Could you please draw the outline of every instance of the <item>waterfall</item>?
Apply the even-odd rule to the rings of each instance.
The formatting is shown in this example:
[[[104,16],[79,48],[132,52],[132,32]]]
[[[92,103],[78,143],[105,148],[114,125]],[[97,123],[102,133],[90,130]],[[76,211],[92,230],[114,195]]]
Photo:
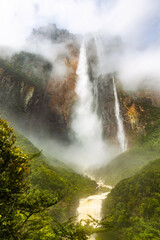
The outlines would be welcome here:
[[[81,156],[81,162],[84,161],[90,165],[94,166],[96,164],[101,163],[106,157],[104,149],[106,148],[102,138],[102,126],[101,121],[98,116],[95,106],[96,97],[94,97],[94,87],[95,87],[92,83],[89,78],[88,71],[88,65],[85,45],[83,42],[80,50],[79,61],[77,71],[78,78],[77,83],[75,90],[78,98],[73,110],[73,114],[72,118],[71,129],[74,134],[76,140],[80,147],[79,147],[83,153],[83,156]]]
[[[123,124],[123,123],[120,112],[120,107],[117,93],[114,77],[113,78],[113,88],[115,100],[115,114],[117,122],[118,131],[117,132],[117,136],[122,152],[124,152],[127,148],[127,144],[126,140],[125,135]]]
[[[81,220],[82,225],[85,225],[85,221],[87,220],[91,220],[90,216],[94,219],[98,221],[100,221],[102,218],[102,205],[104,198],[105,200],[110,191],[108,191],[100,194],[94,195],[88,196],[90,197],[84,198],[79,200],[79,205],[77,209],[78,215],[78,219],[76,219],[80,222]],[[99,180],[97,183],[99,188],[100,187],[112,189],[112,186],[108,186],[104,184],[102,180]],[[96,222],[92,223],[94,222],[90,223],[93,227],[97,227],[97,223]],[[92,240],[96,240],[95,235],[93,235],[88,239]],[[92,180],[96,180],[92,177],[91,178]]]
[[[104,74],[106,70],[106,57],[104,45],[100,36],[96,35],[95,34],[94,39],[97,51],[98,63],[98,70],[99,74]]]
[[[96,113],[93,108],[94,107],[93,86],[89,78],[88,73],[88,66],[86,52],[84,42],[81,47],[77,72],[78,78],[76,87],[75,91],[78,97],[77,103],[76,103],[74,111],[74,117],[72,123],[72,130],[73,130],[75,134],[77,139],[82,143],[87,142],[94,138],[95,139],[96,138],[101,139],[102,130],[100,122]]]
[[[90,219],[90,216],[95,219],[99,221],[100,221],[102,216],[101,215],[102,203],[105,198],[106,198],[109,193],[110,192],[106,192],[98,195],[93,195],[88,197],[84,199],[80,199],[79,206],[77,210],[79,215],[78,216],[78,221]]]

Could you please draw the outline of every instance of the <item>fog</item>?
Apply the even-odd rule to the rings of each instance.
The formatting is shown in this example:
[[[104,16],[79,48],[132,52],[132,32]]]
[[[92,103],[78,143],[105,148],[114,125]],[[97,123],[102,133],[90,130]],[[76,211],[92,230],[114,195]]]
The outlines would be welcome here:
[[[160,38],[160,19],[159,15],[160,7],[160,2],[157,0],[152,1],[148,0],[66,0],[6,0],[1,2],[0,13],[0,27],[1,31],[0,46],[0,56],[7,59],[16,52],[25,51],[41,55],[52,64],[51,78],[55,79],[59,81],[64,81],[70,70],[64,62],[64,57],[70,57],[68,45],[73,43],[80,44],[83,37],[89,40],[93,37],[96,47],[98,60],[97,75],[105,74],[115,72],[125,89],[132,91],[136,90],[142,86],[149,86],[160,91],[160,69],[159,65],[160,55],[160,48],[159,44]],[[115,155],[114,152],[119,150],[105,142],[106,148],[104,152],[97,148],[97,142],[94,140],[82,147],[78,142],[72,145],[66,145],[49,140],[45,144],[37,140],[32,136],[33,141],[52,154],[63,160],[86,169],[92,164],[92,166],[102,165],[106,163]],[[37,38],[33,35],[34,31],[53,23],[60,29],[66,29],[69,36],[73,36],[66,39],[52,41],[48,37]]]
[[[35,135],[26,133],[24,131],[24,133],[32,143],[40,149],[41,149],[43,154],[44,153],[46,156],[50,156],[50,164],[53,164],[52,159],[56,159],[64,163],[74,169],[78,172],[82,174],[87,173],[92,170],[105,166],[116,156],[120,153],[120,149],[117,147],[107,142],[105,148],[102,152],[98,145],[97,147],[97,142],[93,141],[86,145],[81,145],[81,144],[77,142],[71,143],[73,144],[66,143],[59,141],[55,138],[50,138],[46,136],[44,139],[37,138]]]
[[[54,43],[47,39],[39,40],[37,38],[37,41],[34,41],[30,40],[29,43],[24,46],[24,50],[31,53],[40,55],[42,56],[49,61],[52,65],[51,77],[57,79],[55,80],[59,80],[63,81],[65,76],[67,76],[68,70],[64,62],[64,57],[70,56],[69,55],[69,51],[67,47],[68,42],[67,41],[62,43]]]
[[[142,87],[150,87],[157,90],[160,90],[160,69],[159,65],[160,55],[160,47],[157,43],[153,45],[153,43],[148,46],[141,49],[137,49],[129,46],[123,42],[121,38],[116,37],[112,36],[102,35],[101,32],[97,38],[97,34],[95,39],[98,55],[99,67],[97,70],[99,75],[101,74],[105,74],[113,72],[116,72],[119,80],[120,80],[126,90],[135,91]]]
[[[159,46],[160,34],[159,36],[160,29],[159,18],[160,2],[157,0],[152,1],[148,0],[99,0],[83,0],[79,1],[73,0],[44,0],[7,0],[1,2],[0,15],[0,26],[1,32],[0,45],[0,55],[4,57],[4,51],[1,49],[6,47],[9,55],[8,48],[12,49],[11,54],[13,53],[13,48],[16,51],[24,50],[40,54],[54,63],[58,56],[62,54],[68,54],[66,44],[62,43],[54,44],[48,40],[44,39],[39,42],[27,41],[34,27],[36,29],[41,26],[45,26],[49,23],[55,23],[57,27],[69,30],[72,34],[100,34],[111,39],[115,37],[121,39],[123,51],[119,53],[115,52],[105,57],[101,54],[101,63],[107,72],[118,71],[120,79],[126,87],[136,89],[142,81],[146,80],[158,84],[160,77],[160,72],[158,68],[158,61],[160,53]],[[66,75],[66,69],[60,61],[55,65],[57,74],[64,73],[61,75]],[[107,63],[107,68],[104,64]]]
[[[140,51],[127,51],[125,52],[123,57],[120,62],[118,70],[120,79],[128,90],[137,90],[141,85],[146,86],[160,90],[160,69],[159,65],[160,55],[160,48],[159,46],[157,47],[153,47]]]
[[[1,35],[0,44],[20,46],[25,40],[33,28],[45,25],[48,23],[56,23],[58,27],[67,29],[76,34],[85,34],[89,32],[96,32],[101,30],[106,32],[109,34],[117,34],[126,39],[130,39],[135,45],[135,40],[140,40],[142,36],[146,35],[148,31],[152,30],[153,32],[154,25],[158,25],[160,2],[157,0],[152,1],[148,0],[105,0],[83,0],[79,1],[73,0],[45,0],[47,1],[39,0],[7,0],[1,2],[0,15],[0,19]]]

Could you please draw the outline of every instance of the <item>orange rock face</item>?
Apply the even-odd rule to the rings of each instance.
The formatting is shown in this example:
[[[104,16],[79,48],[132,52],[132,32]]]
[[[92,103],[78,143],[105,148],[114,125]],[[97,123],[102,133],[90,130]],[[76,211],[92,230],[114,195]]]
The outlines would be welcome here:
[[[134,144],[134,139],[139,136],[146,133],[146,127],[149,125],[154,124],[154,120],[152,116],[152,109],[156,108],[160,106],[160,93],[155,91],[154,89],[150,89],[146,87],[142,89],[135,92],[126,92],[120,85],[119,87],[120,101],[124,123],[125,131],[128,139],[129,145],[129,146],[133,146]]]
[[[134,127],[138,122],[138,113],[135,108],[135,105],[134,102],[130,108],[128,108],[127,115],[129,117],[132,128],[133,130],[134,128]]]
[[[76,73],[78,62],[78,53],[76,49],[72,50],[70,46],[71,53],[70,57],[61,57],[61,62],[62,60],[66,69],[66,74],[64,74],[59,80],[59,77],[52,77],[49,82],[46,89],[47,94],[49,94],[50,98],[48,105],[51,111],[55,112],[59,115],[63,115],[64,120],[68,123],[69,119],[71,115],[71,110],[74,103],[76,99],[76,95],[75,91],[76,81],[77,76]]]

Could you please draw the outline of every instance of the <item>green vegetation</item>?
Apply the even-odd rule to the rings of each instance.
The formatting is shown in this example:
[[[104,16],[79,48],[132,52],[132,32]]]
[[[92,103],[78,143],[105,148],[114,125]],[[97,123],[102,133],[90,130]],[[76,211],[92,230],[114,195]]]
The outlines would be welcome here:
[[[40,55],[22,51],[22,52],[13,55],[11,59],[11,63],[14,68],[18,69],[22,72],[26,74],[27,76],[31,77],[33,76],[39,79],[42,84],[47,81],[49,80],[49,76],[52,69],[52,65],[50,62]]]
[[[19,148],[15,146],[15,136],[13,133],[13,129],[8,126],[7,122],[1,119],[0,120],[0,183],[0,235],[1,239],[25,239],[26,230],[27,228],[29,232],[31,222],[37,214],[45,212],[47,208],[55,204],[58,200],[58,198],[54,198],[49,192],[45,191],[41,191],[37,189],[31,189],[28,178],[29,172],[29,157],[25,154]]]
[[[43,190],[47,190],[53,194],[56,192],[61,199],[57,205],[50,209],[50,213],[55,219],[59,221],[63,221],[69,219],[67,218],[76,215],[76,208],[78,207],[79,199],[83,197],[86,197],[90,195],[95,194],[95,190],[97,185],[95,181],[93,181],[86,177],[84,177],[76,173],[71,169],[63,163],[52,157],[47,157],[42,154],[37,158],[33,158],[30,162],[30,168],[32,172],[30,176],[30,181],[33,186],[37,186],[37,188]],[[31,156],[39,152],[39,150],[29,141],[21,135],[17,134],[17,145],[26,153]],[[46,162],[53,163],[50,165]]]
[[[36,87],[40,90],[42,90],[43,89],[42,80],[38,78],[33,75],[29,76],[23,72],[22,73],[22,69],[18,66],[17,67],[12,65],[12,64],[5,60],[0,58],[0,67],[4,69],[5,70],[3,74],[5,76],[11,75],[13,80],[17,81],[17,80],[22,82],[23,81]]]
[[[103,210],[103,215],[106,216],[104,223],[110,224],[113,226],[112,235],[114,239],[127,240],[147,240],[152,239],[156,240],[160,239],[160,181],[160,158],[150,163],[146,166],[138,173],[132,177],[125,179],[118,183],[108,196],[104,203]]]
[[[138,172],[141,168],[151,161],[160,157],[160,147],[159,149],[160,143],[160,108],[148,105],[143,105],[143,109],[145,109],[145,110],[140,117],[146,127],[146,133],[138,138],[136,139],[134,147],[124,153],[123,153],[118,156],[113,160],[104,168],[97,171],[96,174],[101,176],[105,180],[107,184],[115,185],[117,183],[121,180],[128,177],[132,176]]]
[[[27,140],[23,136],[19,136],[17,142],[12,128],[9,127],[7,122],[1,119],[0,120],[0,172],[1,170],[0,181],[0,239],[6,240],[33,239],[37,240],[42,239],[53,239],[57,240],[63,239],[87,239],[93,230],[89,226],[83,227],[73,219],[71,219],[64,223],[57,223],[55,212],[58,211],[58,218],[67,217],[70,211],[67,209],[71,208],[71,203],[73,209],[72,213],[76,214],[74,206],[76,200],[83,194],[89,195],[90,193],[95,191],[96,183],[75,173],[69,169],[64,168],[52,167],[42,161],[46,159],[41,153],[37,153],[37,149]],[[29,153],[29,156],[22,151],[17,145],[21,145],[24,150]],[[58,207],[55,211],[54,207]]]

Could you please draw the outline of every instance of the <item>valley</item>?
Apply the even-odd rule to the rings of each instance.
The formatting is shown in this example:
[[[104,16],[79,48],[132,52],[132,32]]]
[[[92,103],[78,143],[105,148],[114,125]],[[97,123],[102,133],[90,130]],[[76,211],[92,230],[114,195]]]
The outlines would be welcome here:
[[[25,239],[30,240],[49,239],[62,240],[67,239],[84,240],[88,239],[103,240],[146,240],[151,239],[156,240],[160,239],[159,218],[160,189],[159,191],[160,161],[160,90],[153,87],[145,80],[136,88],[132,90],[126,87],[117,70],[111,66],[115,55],[123,54],[123,44],[120,38],[114,36],[110,37],[102,34],[89,34],[84,36],[71,33],[67,30],[58,28],[54,23],[47,26],[34,29],[30,37],[30,45],[34,49],[16,52],[8,57],[0,57],[0,149],[1,183],[0,190],[2,194],[0,218],[1,228],[0,238],[6,240],[18,240]],[[42,44],[46,44],[50,51],[41,52]]]

